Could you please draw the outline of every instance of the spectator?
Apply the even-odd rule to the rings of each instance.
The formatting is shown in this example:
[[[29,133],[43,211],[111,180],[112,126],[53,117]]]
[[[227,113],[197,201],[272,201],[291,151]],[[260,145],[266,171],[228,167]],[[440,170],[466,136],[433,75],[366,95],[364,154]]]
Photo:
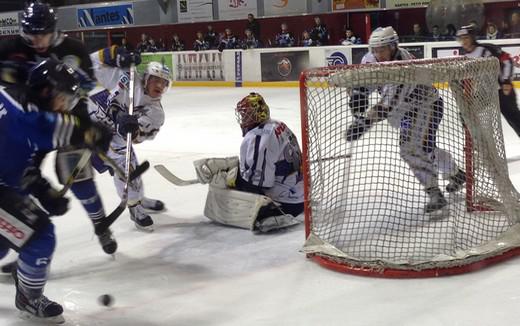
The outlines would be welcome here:
[[[127,37],[123,37],[121,40],[121,46],[119,47],[126,49],[128,51],[132,51],[133,49],[133,48],[128,42],[126,38]]]
[[[159,38],[159,39],[156,45],[157,45],[158,51],[166,51],[167,49],[166,44],[162,38]]]
[[[246,29],[249,29],[255,37],[256,39],[260,40],[260,26],[258,22],[252,13],[249,13],[247,19]]]
[[[171,51],[184,51],[185,49],[185,45],[183,41],[179,38],[178,34],[173,34],[173,38],[171,47]]]
[[[426,38],[422,28],[420,24],[416,23],[414,23],[413,26],[413,34],[405,39],[409,42],[422,42],[426,41]]]
[[[512,12],[509,27],[507,31],[509,37],[512,38],[516,38],[520,37],[520,12]]]
[[[213,29],[212,25],[208,25],[207,27],[207,31],[204,37],[205,40],[208,44],[211,50],[217,47],[219,42],[219,40],[217,40],[217,35],[215,31]]]
[[[247,29],[246,29],[244,33],[245,33],[245,38],[246,39],[242,40],[242,49],[248,49],[261,48],[260,43],[254,35],[253,35],[251,30]]]
[[[219,51],[223,51],[225,49],[235,49],[240,47],[240,45],[237,39],[233,34],[230,28],[225,28],[225,33],[220,41],[218,48]]]
[[[310,33],[308,31],[304,31],[302,34],[301,46],[306,47],[314,46],[318,46],[319,45],[318,41],[314,41],[311,37]]]
[[[281,26],[281,31],[275,35],[275,47],[290,47],[294,46],[295,40],[291,32],[288,31],[288,27],[286,23],[282,23]]]
[[[136,50],[141,53],[142,52],[147,52],[149,44],[148,39],[148,37],[145,33],[141,34],[141,41],[142,42],[138,43],[137,48]]]
[[[146,52],[158,52],[159,50],[159,49],[154,39],[153,38],[149,38],[148,43],[149,41],[149,45],[148,48]]]
[[[436,42],[445,40],[444,39],[444,38],[440,31],[440,29],[438,25],[434,25],[433,27],[432,25],[432,32],[430,36],[430,40]]]
[[[196,39],[193,45],[193,49],[196,51],[203,51],[208,50],[210,49],[210,45],[206,39],[201,31],[198,31],[196,34]]]
[[[449,24],[447,25],[446,26],[446,32],[443,36],[444,40],[447,41],[452,41],[456,39],[456,36],[457,30],[453,24]]]
[[[490,22],[487,24],[486,33],[486,39],[490,40],[495,39],[499,39],[503,37],[501,33],[499,32],[497,27],[494,23]]]
[[[340,40],[340,44],[343,45],[354,45],[361,44],[361,39],[355,36],[353,32],[350,28],[347,28],[345,31],[345,38]]]
[[[316,46],[321,45],[327,45],[330,38],[330,36],[326,27],[324,23],[322,25],[320,17],[315,16],[314,19],[315,24],[313,28],[312,28],[310,32],[310,36],[314,42]]]

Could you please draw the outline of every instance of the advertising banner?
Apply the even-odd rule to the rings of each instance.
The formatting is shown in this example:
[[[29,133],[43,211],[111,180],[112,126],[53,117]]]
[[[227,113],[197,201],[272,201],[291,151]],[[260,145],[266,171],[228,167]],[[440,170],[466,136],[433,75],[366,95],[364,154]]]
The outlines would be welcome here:
[[[298,81],[301,72],[309,66],[309,52],[305,50],[303,51],[294,51],[261,53],[261,74],[262,81]]]
[[[386,0],[386,8],[406,8],[422,6],[428,6],[430,2],[430,0]]]
[[[336,49],[326,49],[325,52],[325,65],[327,66],[344,65],[349,64],[348,59],[348,54],[346,50],[347,49],[338,48]]]
[[[339,10],[362,9],[379,8],[380,6],[380,1],[378,0],[333,0],[332,7],[333,11]]]
[[[296,0],[264,0],[264,12],[266,16],[277,16],[307,13],[307,5],[306,1]]]
[[[96,7],[85,7],[77,9],[77,21],[78,27],[84,28],[93,27],[105,27],[109,26],[132,25],[134,24],[134,19],[133,4],[123,4],[123,5]]]
[[[222,20],[243,19],[247,19],[247,14],[251,13],[256,16],[258,15],[257,8],[257,0],[218,0],[219,19]]]
[[[224,81],[224,69],[222,52],[216,51],[207,51],[197,52],[193,51],[177,52],[173,53],[175,68],[175,81]]]
[[[311,0],[309,13],[325,13],[330,11],[330,4],[328,1],[320,0]]]
[[[213,20],[213,6],[212,1],[206,0],[178,0],[177,7],[178,19],[180,23],[184,23],[205,21],[209,21]]]
[[[19,25],[18,14],[17,12],[13,12],[11,13],[4,13],[0,14],[0,35],[15,35],[19,33]]]

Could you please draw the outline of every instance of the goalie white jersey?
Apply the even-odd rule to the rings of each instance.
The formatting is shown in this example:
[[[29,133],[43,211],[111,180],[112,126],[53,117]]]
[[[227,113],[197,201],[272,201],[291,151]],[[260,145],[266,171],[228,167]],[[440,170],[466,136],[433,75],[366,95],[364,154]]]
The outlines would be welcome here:
[[[303,189],[303,181],[301,170],[301,152],[296,137],[288,127],[282,122],[270,119],[265,123],[247,132],[242,142],[240,150],[240,169],[241,177],[249,183],[255,186],[266,188],[265,194],[275,201],[283,203],[302,203],[304,198]]]
[[[111,104],[119,105],[125,112],[128,106],[129,96],[128,88],[129,86],[129,72],[122,69],[104,64],[100,61],[98,52],[90,54],[97,80],[106,89],[93,95],[92,94],[91,98],[95,105],[90,105],[89,110],[91,117],[95,120],[103,123],[115,131],[114,112],[111,112],[109,108]],[[144,89],[144,83],[142,77],[136,73],[135,78],[134,105],[134,115],[138,116],[139,128],[139,132],[134,142],[139,143],[144,141],[153,139],[163,124],[165,119],[164,112],[161,103],[161,97],[153,98],[145,94]],[[124,138],[119,135],[115,135],[114,140],[123,147],[127,146]]]

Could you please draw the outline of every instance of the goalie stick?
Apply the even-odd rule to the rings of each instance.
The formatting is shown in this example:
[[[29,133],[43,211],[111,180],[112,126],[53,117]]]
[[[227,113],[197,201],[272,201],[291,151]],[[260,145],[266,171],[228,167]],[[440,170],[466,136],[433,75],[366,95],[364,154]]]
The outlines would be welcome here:
[[[154,166],[154,167],[159,174],[167,180],[173,184],[177,185],[178,186],[186,186],[200,183],[198,179],[194,179],[186,180],[180,178],[175,175],[163,165],[159,164]]]

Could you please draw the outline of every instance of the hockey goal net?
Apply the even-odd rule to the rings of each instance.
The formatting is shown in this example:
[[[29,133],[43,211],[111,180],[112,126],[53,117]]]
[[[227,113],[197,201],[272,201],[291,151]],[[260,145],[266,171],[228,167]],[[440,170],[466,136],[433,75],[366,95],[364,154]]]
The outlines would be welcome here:
[[[358,274],[389,277],[419,277],[455,274],[470,271],[520,253],[519,196],[509,179],[503,139],[497,89],[499,65],[496,59],[447,58],[319,68],[305,71],[300,78],[304,183],[305,187],[306,242],[303,251],[321,264],[336,270]],[[431,158],[432,167],[424,166],[438,174],[438,185],[448,203],[442,209],[427,213],[424,205],[430,201],[424,186],[402,156],[403,128],[413,128],[419,117],[433,102],[442,108],[442,119],[436,128],[436,147],[450,153],[453,162],[466,174],[466,181],[458,191],[449,194],[445,189],[451,178],[441,165],[446,164],[441,158]],[[346,141],[346,131],[356,119],[368,115],[375,105],[382,103],[385,89],[392,88],[400,90],[389,103],[395,106],[385,119],[375,124],[358,139],[350,142]],[[421,100],[417,100],[417,89],[427,89]],[[411,155],[425,156],[420,145]],[[366,98],[354,97],[362,88]],[[403,119],[407,111],[411,118],[406,125]],[[432,135],[423,135],[425,142],[432,139]],[[363,101],[362,105],[355,105],[354,101]]]

